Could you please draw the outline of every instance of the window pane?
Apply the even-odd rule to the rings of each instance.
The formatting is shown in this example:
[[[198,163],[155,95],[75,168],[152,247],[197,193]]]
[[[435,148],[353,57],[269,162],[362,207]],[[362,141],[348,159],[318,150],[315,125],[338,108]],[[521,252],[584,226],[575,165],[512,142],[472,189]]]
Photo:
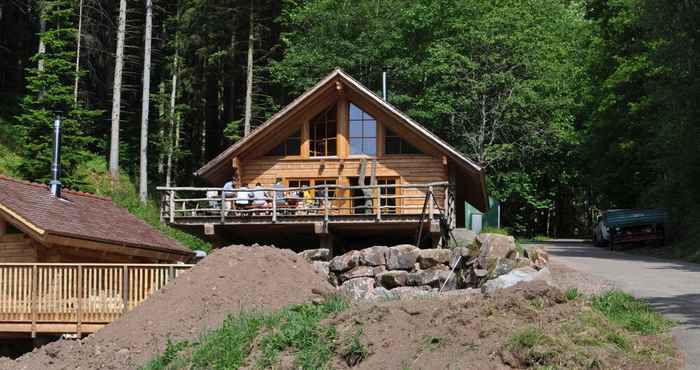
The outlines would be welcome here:
[[[369,138],[363,140],[363,150],[364,154],[366,154],[372,156],[376,155],[376,138]]]
[[[362,121],[350,121],[349,129],[349,133],[350,137],[362,137]]]
[[[358,109],[360,108],[354,105],[355,104],[350,104],[350,108],[349,110],[350,116],[350,120],[361,120],[362,118],[362,110]]]
[[[364,128],[363,135],[365,138],[372,137],[376,137],[376,122],[373,120],[369,120],[364,122]]]
[[[337,154],[337,147],[336,143],[337,141],[335,137],[331,139],[328,139],[327,142],[327,151],[326,155],[331,156],[333,156]]]
[[[386,137],[385,144],[385,148],[386,154],[401,154],[401,139],[397,137]]]
[[[362,139],[360,138],[351,138],[350,140],[351,154],[361,154],[363,153],[362,148]]]
[[[300,155],[300,150],[301,142],[300,138],[291,138],[287,140],[287,155]]]
[[[422,154],[422,152],[418,149],[406,141],[402,141],[402,150],[403,154]]]
[[[385,136],[388,137],[397,137],[398,135],[394,132],[388,129],[386,129],[386,131]]]

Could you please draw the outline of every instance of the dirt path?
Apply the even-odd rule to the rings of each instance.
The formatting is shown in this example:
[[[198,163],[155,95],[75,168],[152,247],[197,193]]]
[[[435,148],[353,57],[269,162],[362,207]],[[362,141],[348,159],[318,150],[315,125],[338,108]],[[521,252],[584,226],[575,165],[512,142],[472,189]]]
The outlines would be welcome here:
[[[685,354],[686,369],[700,369],[700,265],[686,262],[634,255],[618,252],[612,252],[606,249],[594,247],[579,241],[567,241],[561,240],[549,242],[545,246],[552,256],[552,260],[582,272],[587,273],[596,278],[611,282],[615,287],[628,292],[639,298],[644,298],[659,312],[679,322],[678,326],[672,334]]]

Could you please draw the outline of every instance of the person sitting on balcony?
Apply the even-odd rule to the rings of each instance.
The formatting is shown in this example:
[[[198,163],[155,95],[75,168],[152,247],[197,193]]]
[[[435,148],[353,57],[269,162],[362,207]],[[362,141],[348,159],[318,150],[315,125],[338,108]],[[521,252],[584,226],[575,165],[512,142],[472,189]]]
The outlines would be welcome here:
[[[236,194],[233,190],[235,189],[238,182],[238,178],[234,175],[231,180],[231,181],[226,182],[223,187],[223,194],[224,198],[228,198],[229,199],[234,198]],[[223,205],[224,209],[231,209],[233,205],[232,201],[225,200]]]
[[[251,200],[254,196],[252,192],[250,192],[248,188],[245,186],[241,186],[238,190],[236,194],[235,203],[237,206],[246,207],[250,205],[251,204]]]
[[[275,181],[273,188],[281,190],[275,190],[274,195],[275,193],[274,200],[275,201],[277,206],[283,206],[287,205],[287,200],[284,193],[281,189],[283,189],[285,187],[282,183],[282,179],[278,177]]]
[[[261,183],[257,182],[259,183],[256,183],[255,191],[253,193],[253,203],[256,208],[263,208],[268,207],[268,197],[266,193],[262,188]]]

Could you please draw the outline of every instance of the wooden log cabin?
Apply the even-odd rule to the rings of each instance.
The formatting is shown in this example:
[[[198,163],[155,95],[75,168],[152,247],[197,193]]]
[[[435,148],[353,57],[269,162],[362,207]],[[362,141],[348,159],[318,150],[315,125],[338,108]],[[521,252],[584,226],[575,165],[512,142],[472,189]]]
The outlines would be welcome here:
[[[465,222],[461,208],[465,201],[482,210],[488,205],[483,170],[461,153],[338,68],[276,114],[246,137],[231,146],[198,170],[196,174],[210,184],[212,188],[158,188],[163,192],[162,219],[179,228],[206,235],[221,243],[270,243],[295,249],[306,249],[321,246],[344,249],[379,243],[417,242],[417,234],[424,235],[435,244],[445,235],[445,228],[463,227]],[[262,184],[259,189],[268,193],[268,203],[257,207],[236,207],[236,202],[226,199],[238,193],[223,190],[222,186],[232,179],[239,186]],[[275,201],[281,192],[286,202]]]
[[[192,251],[137,218],[107,198],[63,189],[59,197],[51,193],[46,185],[27,182],[0,176],[0,354],[5,339],[51,334],[74,333],[80,334],[94,332],[144,301],[151,294],[191,266],[183,263],[191,260],[194,255]]]

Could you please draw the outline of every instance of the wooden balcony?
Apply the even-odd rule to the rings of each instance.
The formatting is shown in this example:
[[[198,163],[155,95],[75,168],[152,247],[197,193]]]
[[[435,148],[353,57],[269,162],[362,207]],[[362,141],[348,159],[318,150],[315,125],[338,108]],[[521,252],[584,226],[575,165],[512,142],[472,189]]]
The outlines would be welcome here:
[[[38,333],[92,333],[118,318],[141,303],[176,277],[189,269],[193,265],[175,264],[107,264],[1,263],[0,268],[0,333],[30,333],[33,337]]]
[[[448,181],[422,184],[395,184],[360,186],[326,185],[285,188],[262,187],[258,189],[248,189],[243,191],[251,194],[255,191],[261,191],[265,193],[264,201],[256,205],[253,200],[247,205],[236,203],[236,196],[240,190],[226,190],[222,188],[179,187],[158,187],[162,193],[161,208],[161,220],[170,224],[183,226],[215,224],[222,225],[319,224],[347,224],[362,223],[385,224],[427,222],[435,221],[444,216],[450,224],[453,223],[455,205],[453,192]]]

